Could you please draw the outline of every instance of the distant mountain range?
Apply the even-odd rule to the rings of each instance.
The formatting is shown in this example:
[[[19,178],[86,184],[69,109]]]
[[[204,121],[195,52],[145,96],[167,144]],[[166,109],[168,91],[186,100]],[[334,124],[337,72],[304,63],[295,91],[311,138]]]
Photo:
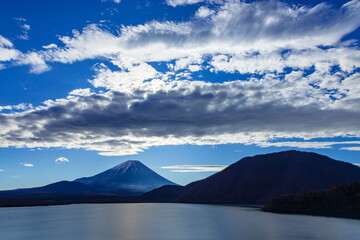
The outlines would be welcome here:
[[[41,187],[4,191],[0,191],[0,199],[12,199],[59,198],[63,199],[67,196],[75,197],[76,196],[136,196],[164,185],[176,185],[176,184],[162,177],[147,167],[139,161],[133,160],[129,160],[114,167],[108,170],[91,177],[86,177],[77,179],[74,181],[64,181],[58,182]]]
[[[337,186],[360,181],[360,168],[352,164],[334,160],[330,158],[316,153],[295,151],[294,150],[243,158],[225,169],[205,179],[191,183],[183,187],[165,186],[144,194],[145,198],[156,201],[167,201],[189,203],[226,203],[249,204],[264,204],[276,197],[288,194],[299,194],[311,191],[320,190],[325,190]]]
[[[5,191],[0,191],[0,206],[41,205],[95,202],[171,202],[194,203],[225,203],[248,204],[264,204],[277,197],[289,194],[300,194],[317,190],[325,190],[340,185],[349,184],[360,181],[360,168],[352,164],[334,160],[330,158],[316,153],[295,151],[282,152],[246,157],[231,165],[222,171],[202,180],[191,183],[183,187],[176,184],[162,177],[138,161],[131,160],[118,165],[108,170],[91,177],[80,178],[73,181],[64,181],[51,184],[43,187]]]

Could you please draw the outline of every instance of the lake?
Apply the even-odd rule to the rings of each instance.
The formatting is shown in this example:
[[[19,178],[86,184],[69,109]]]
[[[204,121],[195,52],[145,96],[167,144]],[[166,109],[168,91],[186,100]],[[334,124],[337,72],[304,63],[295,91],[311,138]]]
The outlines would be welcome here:
[[[290,240],[294,239],[319,240],[360,240],[360,220],[309,216],[266,213],[254,208],[212,205],[184,204],[80,204],[73,205],[38,207],[0,208],[0,240],[7,240],[114,240],[198,240],[259,240],[263,239],[270,240]]]

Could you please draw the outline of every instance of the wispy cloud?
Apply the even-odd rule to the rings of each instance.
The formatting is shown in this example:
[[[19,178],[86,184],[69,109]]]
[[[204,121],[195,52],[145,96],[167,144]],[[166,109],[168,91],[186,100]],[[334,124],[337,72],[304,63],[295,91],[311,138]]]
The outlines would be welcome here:
[[[323,141],[325,142],[315,141],[309,141],[307,142],[262,142],[257,144],[258,146],[263,147],[290,147],[303,148],[322,149],[327,148],[331,148],[335,145],[346,145],[350,144],[351,145],[353,144],[360,145],[360,141],[347,141],[335,142],[331,142]],[[351,148],[358,149],[359,149],[360,152],[360,147],[344,147],[340,149],[346,150],[350,150]]]
[[[4,111],[2,110],[15,111],[21,111],[28,110],[33,108],[35,107],[31,104],[23,103],[15,105],[10,105],[0,106],[0,112]]]
[[[178,165],[174,166],[164,166],[160,168],[166,169],[170,169],[171,172],[216,172],[221,171],[227,167],[227,165]]]
[[[0,69],[4,69],[10,66],[30,65],[30,72],[37,74],[50,70],[50,67],[46,63],[43,56],[39,53],[35,52],[22,53],[22,52],[14,48],[13,43],[9,40],[1,35],[0,36],[0,62],[4,62],[4,64],[1,64]]]
[[[55,44],[53,43],[51,44],[50,44],[42,46],[42,48],[47,49],[51,49],[59,47]]]
[[[0,35],[0,62],[5,62],[17,59],[21,52],[15,49],[14,48],[13,43],[8,39]],[[6,65],[3,65],[3,69],[5,66]]]
[[[207,1],[205,0],[166,0],[166,3],[169,5],[174,7],[179,6],[188,5],[195,4],[197,3]]]
[[[69,159],[68,159],[64,157],[60,157],[55,160],[56,163],[60,163],[69,162]]]
[[[101,0],[101,2],[104,2],[111,1],[118,4],[121,3],[122,0]]]
[[[0,172],[6,171],[4,169],[0,169]]]
[[[31,26],[25,22],[27,22],[28,21],[24,18],[14,18],[18,23],[19,27],[20,26],[22,33],[22,34],[17,36],[17,38],[24,40],[29,40],[29,31],[31,28]]]
[[[341,150],[357,151],[360,151],[360,146],[356,146],[352,147],[342,147]]]
[[[34,165],[35,164],[27,163],[21,163],[19,164],[25,167],[33,167]]]
[[[88,59],[118,56],[133,57],[136,64],[141,62],[168,61],[196,56],[212,58],[208,63],[212,70],[217,71],[252,73],[282,71],[288,67],[311,67],[315,62],[319,65],[324,62],[333,65],[338,65],[342,68],[354,68],[353,64],[358,65],[356,59],[359,54],[357,50],[343,44],[338,44],[342,37],[358,28],[360,23],[358,16],[360,11],[359,2],[355,0],[343,5],[340,9],[334,9],[331,5],[323,3],[313,7],[299,7],[276,1],[264,1],[248,3],[241,1],[223,1],[214,11],[202,6],[195,14],[195,18],[184,22],[154,21],[145,24],[134,26],[122,26],[118,34],[114,34],[94,24],[88,26],[81,31],[73,30],[73,36],[63,36],[59,39],[65,47],[52,48],[47,51],[34,51],[46,62],[54,62],[71,63]],[[168,0],[173,5],[177,5],[200,2],[196,0],[182,1],[178,0]],[[319,48],[319,46],[332,46],[328,49]],[[42,71],[49,70],[43,67]],[[21,64],[33,64],[31,62]]]
[[[20,56],[18,58],[16,62],[17,65],[29,65],[31,66],[30,71],[30,73],[39,74],[50,70],[52,68],[51,67],[47,65],[44,58],[41,54],[35,52],[31,52],[29,53],[23,54]]]

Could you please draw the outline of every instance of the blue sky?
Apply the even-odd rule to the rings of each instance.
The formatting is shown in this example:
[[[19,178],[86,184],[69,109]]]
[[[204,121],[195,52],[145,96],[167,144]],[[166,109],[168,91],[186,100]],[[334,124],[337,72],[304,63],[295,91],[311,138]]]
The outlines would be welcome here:
[[[137,159],[172,181],[183,184],[205,177],[245,156],[291,149],[317,152],[341,160],[360,165],[360,51],[359,47],[360,29],[360,1],[294,1],[184,0],[144,1],[129,0],[39,1],[3,0],[0,15],[0,189],[38,186],[61,180],[69,180],[98,173],[126,160]]]

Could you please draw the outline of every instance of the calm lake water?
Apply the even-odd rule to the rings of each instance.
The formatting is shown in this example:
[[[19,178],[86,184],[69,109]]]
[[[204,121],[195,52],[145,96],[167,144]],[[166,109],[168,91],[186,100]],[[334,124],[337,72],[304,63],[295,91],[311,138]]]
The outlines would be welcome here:
[[[0,240],[7,240],[121,240],[170,240],[174,239],[189,240],[193,239],[210,240],[216,239],[227,240],[285,240],[300,239],[313,240],[317,239],[328,240],[360,240],[360,221],[347,219],[265,213],[253,208],[206,205],[184,204],[83,204],[78,205],[39,207],[5,208],[0,208]]]

